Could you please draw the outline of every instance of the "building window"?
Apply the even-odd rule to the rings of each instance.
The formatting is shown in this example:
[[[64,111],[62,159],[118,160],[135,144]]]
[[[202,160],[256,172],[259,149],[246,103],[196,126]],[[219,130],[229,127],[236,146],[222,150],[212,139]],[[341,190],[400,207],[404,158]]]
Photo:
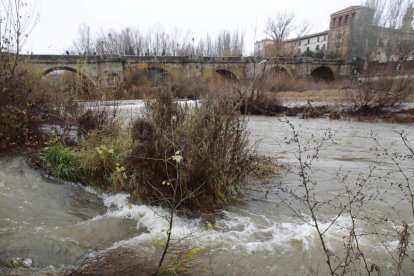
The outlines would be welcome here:
[[[320,49],[318,44],[315,49],[317,50],[315,51],[319,51]]]
[[[328,40],[327,39],[327,35],[324,35],[324,41]]]
[[[341,26],[342,21],[342,17],[339,17],[338,26]]]
[[[345,18],[345,22],[344,23],[345,25],[348,24],[349,15],[346,15]]]
[[[317,42],[320,42],[320,37],[318,35],[317,40]]]
[[[310,44],[310,39],[308,39],[307,44]]]
[[[333,18],[332,25],[334,28],[336,25],[336,18]]]
[[[298,44],[298,46],[301,46],[301,41],[299,41]]]

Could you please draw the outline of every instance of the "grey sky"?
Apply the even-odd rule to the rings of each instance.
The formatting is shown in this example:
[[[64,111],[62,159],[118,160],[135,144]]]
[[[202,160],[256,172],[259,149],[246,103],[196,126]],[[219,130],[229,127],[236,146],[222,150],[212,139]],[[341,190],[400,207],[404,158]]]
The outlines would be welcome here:
[[[33,52],[37,54],[62,54],[67,49],[71,48],[73,39],[76,37],[78,26],[83,23],[90,26],[94,34],[103,29],[107,30],[111,29],[118,30],[123,27],[134,26],[144,32],[153,27],[162,27],[167,32],[176,26],[185,32],[190,31],[192,37],[198,38],[207,33],[215,35],[222,30],[236,30],[243,31],[246,36],[246,47],[247,53],[252,52],[254,41],[265,38],[264,29],[268,17],[284,11],[295,12],[298,24],[305,20],[309,21],[312,27],[311,32],[319,32],[328,28],[330,14],[348,6],[361,4],[361,0],[282,0],[200,0],[196,1],[184,0],[27,0],[34,6],[39,18],[38,22],[24,48],[24,52]],[[254,37],[255,27],[257,31],[256,38]]]

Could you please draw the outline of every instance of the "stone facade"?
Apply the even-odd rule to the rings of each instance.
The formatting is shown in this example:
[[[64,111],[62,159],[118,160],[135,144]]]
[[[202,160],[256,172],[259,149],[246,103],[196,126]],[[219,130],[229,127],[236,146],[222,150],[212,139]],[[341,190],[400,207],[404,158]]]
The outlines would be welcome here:
[[[351,6],[334,13],[330,16],[329,30],[288,40],[278,44],[270,39],[265,39],[256,43],[256,55],[269,56],[298,56],[310,51],[314,53],[319,53],[319,57],[334,58],[351,58],[359,55],[356,53],[350,53],[350,44],[356,29],[362,24],[367,24],[364,19],[372,14],[373,11],[363,6]],[[412,26],[414,10],[410,5],[403,19],[403,23],[400,29],[393,29],[378,27],[371,28],[371,30],[377,32],[379,38],[374,47],[368,49],[373,52],[373,60],[383,61],[399,59],[401,58],[410,59],[414,58],[413,51],[409,54],[403,53],[398,49],[394,49],[392,54],[384,54],[387,50],[385,46],[393,43],[395,44],[397,40],[406,44],[414,44],[414,32]],[[271,51],[275,49],[278,51]]]
[[[328,42],[327,53],[341,57],[347,57],[351,33],[353,25],[356,20],[357,16],[362,16],[362,10],[365,8],[362,6],[352,6],[337,12],[333,13],[331,16],[330,24],[328,36]]]
[[[261,77],[271,71],[285,71],[290,75],[305,78],[317,76],[320,71],[329,71],[333,79],[341,79],[349,77],[351,70],[350,65],[341,60],[336,60],[305,58],[268,58],[246,57],[215,57],[185,56],[181,57],[175,56],[166,57],[148,56],[87,56],[31,55],[22,55],[23,60],[28,64],[32,65],[45,75],[54,71],[61,70],[76,72],[83,75],[89,79],[99,88],[114,88],[122,86],[123,78],[125,70],[132,68],[142,71],[151,70],[155,72],[162,72],[173,77],[181,74],[195,81],[217,74],[235,81],[250,81]]]

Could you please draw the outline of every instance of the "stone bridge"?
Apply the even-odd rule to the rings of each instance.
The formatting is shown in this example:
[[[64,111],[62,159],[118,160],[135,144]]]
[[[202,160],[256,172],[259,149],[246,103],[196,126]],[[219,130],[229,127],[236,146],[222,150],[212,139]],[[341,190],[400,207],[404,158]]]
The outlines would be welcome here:
[[[227,79],[235,81],[247,81],[276,73],[282,73],[302,78],[311,78],[329,80],[335,80],[347,78],[351,75],[352,66],[342,60],[317,59],[309,58],[289,58],[279,57],[273,58],[251,57],[211,57],[189,56],[120,56],[116,55],[96,56],[52,55],[22,55],[23,61],[40,69],[43,75],[59,70],[64,70],[78,73],[88,78],[97,87],[102,89],[118,87],[122,84],[126,70],[134,67],[138,70],[147,71],[164,72],[174,77],[178,74],[183,74],[196,81],[206,75],[218,74]]]

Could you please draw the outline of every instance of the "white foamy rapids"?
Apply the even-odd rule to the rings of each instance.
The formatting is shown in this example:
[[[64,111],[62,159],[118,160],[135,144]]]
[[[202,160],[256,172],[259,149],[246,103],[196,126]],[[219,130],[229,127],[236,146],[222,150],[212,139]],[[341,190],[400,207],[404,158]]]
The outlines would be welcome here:
[[[269,252],[279,252],[284,253],[288,251],[297,250],[308,251],[316,248],[320,248],[320,240],[316,228],[312,225],[311,220],[302,214],[308,223],[301,220],[285,222],[277,222],[264,216],[258,223],[255,217],[260,216],[255,214],[242,215],[226,212],[226,218],[218,222],[221,228],[221,231],[209,231],[200,239],[206,244],[216,244],[222,249],[240,252],[250,254],[268,251]],[[333,217],[325,223],[319,222],[319,226],[322,232],[328,229],[324,235],[324,239],[328,248],[334,250],[343,247],[344,242],[346,242],[352,226],[352,219],[348,216],[341,216],[337,218]],[[372,242],[368,236],[359,237],[361,243],[372,251],[382,252],[384,248]],[[362,221],[356,221],[355,233],[362,233],[367,225]],[[391,250],[395,250],[397,241],[393,240],[389,242]],[[336,219],[335,224],[330,223]]]
[[[190,219],[177,215],[174,218],[172,234],[172,239],[179,239],[193,236],[202,246],[210,245],[216,248],[237,252],[251,254],[259,252],[268,252],[277,251],[282,253],[291,250],[297,250],[308,251],[321,246],[315,227],[301,220],[277,221],[260,214],[254,214],[246,211],[238,212],[224,211],[224,218],[216,221],[218,227],[212,230],[205,230],[206,223],[199,219]],[[106,217],[129,218],[137,221],[137,228],[141,233],[132,239],[115,242],[110,249],[122,246],[135,246],[141,244],[154,245],[156,240],[166,238],[166,231],[168,224],[169,211],[163,208],[131,204],[129,200],[130,195],[121,193],[113,195],[101,193],[104,204],[108,209],[105,214],[95,217],[91,220],[100,220]],[[341,216],[331,225],[332,218],[325,223],[318,223],[322,231],[329,227],[329,229],[324,235],[328,248],[337,248],[343,246],[344,238],[348,236],[352,221],[349,216]],[[372,243],[365,237],[360,239],[361,243],[368,246]],[[356,232],[363,229],[365,223],[359,220]],[[397,247],[394,241],[389,241],[391,250]],[[89,192],[100,193],[93,189]],[[370,248],[374,250],[382,250],[379,248]],[[309,223],[311,218],[306,218]]]
[[[203,238],[207,241],[221,244],[222,249],[230,249],[250,254],[258,252],[281,250],[286,250],[290,248],[293,242],[297,243],[305,250],[309,249],[314,240],[316,233],[313,227],[306,223],[284,222],[275,222],[263,216],[263,221],[258,222],[254,222],[251,216],[243,216],[233,213],[225,212],[226,218],[217,222],[222,230],[218,231],[208,231]]]
[[[131,204],[129,200],[130,196],[129,194],[120,193],[113,195],[103,193],[101,194],[104,205],[109,208],[106,213],[95,217],[91,219],[93,221],[103,219],[106,217],[123,218],[129,218],[137,221],[137,229],[145,232],[129,240],[117,242],[112,248],[122,245],[131,245],[146,242],[152,242],[166,237],[166,231],[169,225],[167,219],[169,216],[169,211],[159,207],[153,207],[146,205],[139,205]],[[196,219],[191,220],[179,216],[175,216],[174,219],[172,235],[174,239],[182,238],[191,235],[199,230],[200,220]]]
[[[80,183],[76,183],[77,186],[82,188],[87,192],[91,194],[93,194],[99,197],[99,198],[103,198],[103,195],[101,191],[100,193],[100,191],[96,189],[91,186],[86,186]]]

